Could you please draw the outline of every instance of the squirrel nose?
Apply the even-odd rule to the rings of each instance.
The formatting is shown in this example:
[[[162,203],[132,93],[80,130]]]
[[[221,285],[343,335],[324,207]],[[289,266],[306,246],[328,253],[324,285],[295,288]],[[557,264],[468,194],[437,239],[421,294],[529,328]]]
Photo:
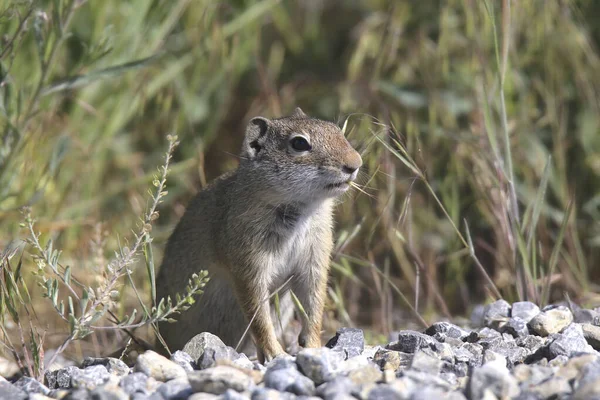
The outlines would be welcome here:
[[[343,171],[349,174],[352,174],[359,168],[355,166],[350,166],[346,165],[342,167]]]
[[[359,153],[355,151],[354,150],[346,160],[342,168],[343,172],[350,174],[354,174],[362,165],[362,159]]]

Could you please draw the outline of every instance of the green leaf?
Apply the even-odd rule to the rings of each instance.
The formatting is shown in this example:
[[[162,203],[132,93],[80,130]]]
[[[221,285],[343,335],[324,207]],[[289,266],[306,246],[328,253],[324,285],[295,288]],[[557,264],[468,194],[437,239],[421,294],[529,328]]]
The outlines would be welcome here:
[[[84,315],[86,311],[87,306],[89,299],[89,294],[87,289],[83,289],[82,296],[80,303],[81,311],[81,315]]]
[[[70,266],[66,266],[64,274],[64,281],[67,286],[70,286],[71,276],[71,268]]]
[[[223,26],[223,36],[228,37],[240,31],[244,28],[269,12],[271,8],[278,4],[280,0],[267,0],[258,2],[246,8],[244,12]]]
[[[45,250],[45,254],[44,254],[47,259],[50,259],[52,254],[53,248],[53,243],[52,239],[49,239],[46,246]]]
[[[133,309],[133,311],[131,315],[128,319],[125,325],[129,325],[133,324],[134,321],[137,314],[137,309]]]
[[[76,330],[77,322],[77,321],[74,315],[72,314],[70,315],[69,316],[69,330],[71,334],[74,334]]]
[[[53,279],[52,286],[52,302],[54,306],[57,306],[58,302],[58,296],[59,292],[58,287],[58,281],[55,279]]]
[[[145,258],[146,264],[146,268],[148,276],[150,283],[151,300],[152,304],[156,304],[156,295],[155,266],[152,246],[150,242],[150,237],[149,233],[145,233],[146,239],[143,246],[143,250]]]
[[[94,324],[94,323],[102,317],[105,313],[107,309],[107,305],[105,305],[102,310],[99,310],[94,313],[92,317],[87,324],[88,325]]]
[[[85,75],[79,75],[71,77],[58,81],[43,89],[42,96],[61,91],[70,90],[88,85],[99,80],[121,75],[127,72],[135,70],[149,66],[159,60],[162,54],[157,54],[152,56],[103,69],[93,71]]]
[[[162,315],[164,313],[165,309],[165,298],[161,298],[156,308],[156,312],[158,315]],[[170,296],[169,299],[170,301]]]
[[[46,288],[45,297],[51,298],[52,294],[52,279],[49,279],[44,282]]]
[[[73,298],[70,296],[68,296],[69,315],[70,316],[74,316],[75,312],[74,309]]]

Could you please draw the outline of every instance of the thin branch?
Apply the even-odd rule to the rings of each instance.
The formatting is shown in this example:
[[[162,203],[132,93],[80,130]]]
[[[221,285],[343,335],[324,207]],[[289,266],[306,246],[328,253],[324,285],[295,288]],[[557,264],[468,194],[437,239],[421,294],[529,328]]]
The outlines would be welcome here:
[[[0,61],[5,56],[12,47],[13,43],[23,30],[25,26],[26,21],[28,20],[32,13],[33,13],[34,7],[31,7],[20,22],[19,25],[16,30],[15,33],[5,45],[4,49],[3,50],[1,54],[0,52]]]

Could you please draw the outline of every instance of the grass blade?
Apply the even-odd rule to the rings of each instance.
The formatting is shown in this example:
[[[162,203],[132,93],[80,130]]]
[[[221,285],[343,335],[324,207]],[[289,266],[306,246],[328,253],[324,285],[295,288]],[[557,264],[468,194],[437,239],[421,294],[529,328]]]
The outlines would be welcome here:
[[[543,288],[541,305],[543,306],[547,304],[549,299],[549,295],[551,282],[551,278],[553,274],[557,264],[560,252],[568,223],[574,203],[573,200],[570,200],[566,209],[557,239],[554,245],[550,258],[547,279],[546,283]]]
[[[551,156],[548,157],[542,176],[535,201],[533,210],[531,220],[529,224],[527,235],[527,252],[529,253],[531,246],[532,241],[536,227],[538,223],[544,202],[546,191],[548,184],[550,174]]]
[[[153,251],[149,235],[150,234],[146,233],[146,239],[143,248],[146,264],[146,268],[150,284],[151,298],[151,304],[156,305],[156,279],[155,274],[156,270],[155,267]]]

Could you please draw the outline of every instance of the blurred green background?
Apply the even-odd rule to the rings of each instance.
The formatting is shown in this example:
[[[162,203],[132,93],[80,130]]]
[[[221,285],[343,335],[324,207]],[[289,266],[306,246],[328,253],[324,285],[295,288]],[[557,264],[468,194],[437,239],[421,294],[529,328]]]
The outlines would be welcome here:
[[[326,328],[355,324],[379,335],[406,326],[416,318],[407,312],[409,302],[426,321],[468,314],[474,305],[494,298],[494,290],[482,272],[483,268],[504,298],[542,300],[547,289],[550,302],[563,300],[565,293],[585,306],[597,306],[600,253],[600,25],[600,3],[593,0],[510,1],[259,0],[102,0],[4,1],[0,1],[0,250],[28,236],[20,226],[22,206],[30,206],[39,232],[62,250],[61,263],[72,266],[74,276],[92,286],[102,284],[107,262],[117,248],[126,244],[148,204],[147,191],[167,149],[167,134],[177,134],[181,142],[174,157],[165,200],[153,230],[155,258],[159,261],[167,236],[195,192],[218,175],[235,167],[246,122],[254,116],[278,117],[300,106],[309,115],[342,123],[348,118],[348,139],[364,154],[362,192],[356,190],[337,208],[337,244],[330,283]],[[112,310],[121,316],[137,305],[122,284],[122,299]],[[25,279],[35,283],[31,247],[24,247],[23,268]],[[52,333],[64,330],[49,313],[40,317]],[[34,295],[36,309],[43,310],[48,300]],[[134,272],[144,288],[145,267]],[[512,193],[518,201],[518,212],[511,203]]]

